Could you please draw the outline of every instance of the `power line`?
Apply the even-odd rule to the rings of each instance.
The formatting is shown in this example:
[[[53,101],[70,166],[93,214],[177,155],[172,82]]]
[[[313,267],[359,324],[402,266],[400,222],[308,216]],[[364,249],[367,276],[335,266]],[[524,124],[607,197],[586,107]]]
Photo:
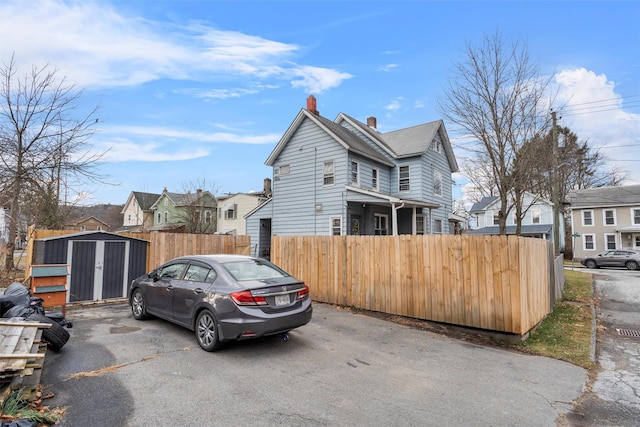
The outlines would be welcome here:
[[[623,96],[619,97],[606,99],[602,100],[592,101],[581,103],[572,104],[572,106],[580,106],[589,104],[605,102],[609,102],[617,100],[631,98],[640,97],[640,94],[635,94],[633,95]]]

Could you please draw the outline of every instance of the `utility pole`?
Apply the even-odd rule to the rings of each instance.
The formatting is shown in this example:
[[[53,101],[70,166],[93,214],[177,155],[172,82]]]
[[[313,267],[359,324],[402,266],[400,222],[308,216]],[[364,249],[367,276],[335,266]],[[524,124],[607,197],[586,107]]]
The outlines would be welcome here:
[[[558,161],[558,149],[557,126],[557,121],[556,112],[552,110],[551,114],[552,118],[552,169],[553,167],[552,176],[552,191],[553,213],[553,232],[554,254],[558,255],[560,251],[559,238],[560,229],[559,224],[559,199],[560,195],[559,186]]]

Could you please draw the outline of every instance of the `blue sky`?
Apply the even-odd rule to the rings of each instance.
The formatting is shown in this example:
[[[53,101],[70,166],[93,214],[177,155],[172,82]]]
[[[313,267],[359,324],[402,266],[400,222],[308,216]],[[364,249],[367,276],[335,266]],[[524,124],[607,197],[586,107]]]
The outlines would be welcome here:
[[[78,111],[86,112],[98,105],[99,131],[91,140],[93,150],[108,151],[100,170],[112,185],[87,185],[81,188],[83,204],[124,203],[132,190],[160,193],[164,188],[177,193],[203,180],[218,193],[262,190],[263,178],[272,176],[264,161],[312,93],[317,97],[320,114],[332,120],[342,111],[366,123],[367,116],[377,116],[378,129],[384,132],[440,119],[435,105],[452,75],[453,64],[462,59],[466,43],[478,44],[484,35],[500,31],[505,37],[525,41],[531,58],[545,75],[552,75],[557,106],[566,106],[560,124],[567,126],[611,159],[611,164],[627,171],[627,184],[640,184],[640,2],[636,1],[297,1],[242,1],[118,0],[114,1],[0,0],[0,58],[7,63],[13,52],[20,69],[48,63],[83,92]],[[445,122],[458,159],[468,156],[457,130]],[[455,196],[461,196],[464,176],[456,173]]]

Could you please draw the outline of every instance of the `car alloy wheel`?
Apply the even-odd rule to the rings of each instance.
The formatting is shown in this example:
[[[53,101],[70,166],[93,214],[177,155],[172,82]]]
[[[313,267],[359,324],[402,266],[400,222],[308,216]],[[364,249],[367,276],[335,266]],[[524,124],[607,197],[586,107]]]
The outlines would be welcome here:
[[[587,260],[585,264],[587,268],[592,269],[598,268],[596,262],[592,260]]]
[[[195,333],[199,344],[202,349],[206,351],[212,351],[217,349],[222,345],[218,338],[216,322],[211,312],[207,310],[203,310],[198,316],[196,323]]]
[[[628,261],[625,266],[629,270],[637,270],[639,266],[639,264],[635,261]]]
[[[145,307],[144,298],[140,291],[136,290],[133,294],[131,299],[131,303],[132,313],[136,320],[143,320],[146,316],[146,311]]]

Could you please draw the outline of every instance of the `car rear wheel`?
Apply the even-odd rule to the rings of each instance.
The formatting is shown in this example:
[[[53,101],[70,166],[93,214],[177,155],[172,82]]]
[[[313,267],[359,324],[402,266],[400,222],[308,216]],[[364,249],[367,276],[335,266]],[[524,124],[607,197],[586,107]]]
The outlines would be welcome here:
[[[210,352],[218,349],[222,346],[222,342],[218,339],[217,324],[212,313],[208,310],[204,310],[198,314],[196,322],[195,332],[198,343],[203,350]]]
[[[638,262],[634,261],[627,261],[627,262],[625,265],[628,270],[637,270],[639,266]]]
[[[597,267],[597,265],[595,261],[591,260],[587,260],[585,263],[586,267],[590,269],[596,269]]]
[[[133,293],[131,300],[131,306],[133,317],[137,320],[142,320],[148,317],[146,313],[146,308],[144,298],[141,292],[136,289]]]

